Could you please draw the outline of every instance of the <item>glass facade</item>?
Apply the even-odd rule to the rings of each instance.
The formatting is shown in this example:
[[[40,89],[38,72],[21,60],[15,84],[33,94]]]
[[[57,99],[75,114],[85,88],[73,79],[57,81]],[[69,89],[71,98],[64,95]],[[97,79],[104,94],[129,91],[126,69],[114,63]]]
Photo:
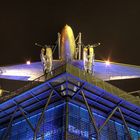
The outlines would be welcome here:
[[[68,140],[96,140],[95,135],[96,135],[94,127],[93,127],[88,114],[88,111],[82,107],[78,105],[69,102],[68,113]],[[49,109],[45,112],[45,116],[42,123],[41,122],[40,128],[37,135],[37,140],[64,140],[65,133],[66,115],[65,111],[66,113],[65,103],[58,105]],[[100,140],[126,140],[128,139],[127,134],[123,125],[117,122],[110,120],[102,130],[99,136]],[[8,135],[7,140],[33,140],[34,133],[28,124],[25,119],[24,119],[17,122],[13,122],[13,123]],[[39,114],[34,115],[29,118],[29,120],[35,128],[40,117],[41,113],[37,113]],[[106,118],[100,115],[96,114],[94,114],[97,125],[99,127],[102,125]],[[133,140],[137,140],[140,136],[140,132],[137,131],[133,129],[129,128]],[[0,131],[0,140],[4,137],[6,131],[3,127]]]
[[[95,130],[90,120],[88,113],[88,111],[82,107],[75,105],[71,103],[69,103],[69,133],[76,135],[78,140],[81,138],[84,138],[81,140],[90,140],[88,139],[94,140],[95,138]],[[123,125],[117,122],[110,120],[109,121],[102,130],[100,134],[100,140],[127,140],[128,138],[127,133]],[[94,114],[94,117],[96,121],[98,128],[103,124],[106,119],[106,118],[100,115],[96,114]],[[140,136],[140,132],[137,131],[133,129],[129,128],[129,130],[131,134],[133,140],[138,140],[138,139]]]

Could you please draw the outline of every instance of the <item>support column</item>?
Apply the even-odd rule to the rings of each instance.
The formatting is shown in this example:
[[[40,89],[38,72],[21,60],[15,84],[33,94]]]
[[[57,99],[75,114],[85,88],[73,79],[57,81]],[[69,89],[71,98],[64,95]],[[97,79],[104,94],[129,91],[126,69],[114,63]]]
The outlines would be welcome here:
[[[29,121],[22,108],[19,106],[19,109],[22,114],[26,120],[26,121],[32,130],[34,134],[35,132],[35,130],[33,126],[30,121]]]
[[[81,91],[81,94],[85,103],[87,109],[92,123],[95,129],[96,133],[96,139],[99,140],[99,133],[98,129],[96,125],[96,123],[91,110],[89,106],[83,91]]]
[[[11,128],[14,117],[18,109],[16,107],[16,109],[13,114],[8,125],[6,132],[3,137],[2,140],[6,140],[9,133],[10,128]]]
[[[105,121],[103,125],[99,128],[99,132],[101,132],[101,131],[110,119],[114,114],[118,108],[118,107],[119,106],[115,107],[108,117]]]
[[[117,110],[118,110],[121,116],[123,122],[126,130],[129,137],[129,140],[132,140],[132,137],[131,136],[126,122],[122,112],[120,108],[117,106],[113,109],[113,110],[105,121],[103,125],[99,128],[99,134],[101,131],[111,118],[114,114],[116,111]]]
[[[65,102],[65,108],[66,106],[65,111],[65,140],[68,140],[68,133],[69,119],[69,104],[68,106],[69,99],[70,98],[66,97]]]
[[[35,129],[34,138],[33,140],[37,140],[37,133],[39,130],[41,124],[46,110],[50,102],[51,98],[53,94],[53,90],[52,90],[49,96],[46,104],[42,112],[36,127]]]
[[[129,137],[129,140],[132,140],[132,138],[129,131],[127,124],[125,120],[122,112],[120,108],[118,108],[119,112],[120,112],[121,116],[122,119],[127,132]]]

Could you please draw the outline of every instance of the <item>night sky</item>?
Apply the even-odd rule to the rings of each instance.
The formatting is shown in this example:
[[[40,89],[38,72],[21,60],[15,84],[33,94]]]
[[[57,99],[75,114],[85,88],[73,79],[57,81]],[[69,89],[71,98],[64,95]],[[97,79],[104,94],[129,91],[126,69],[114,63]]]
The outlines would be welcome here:
[[[40,53],[40,48],[34,45],[36,41],[41,44],[52,44],[56,42],[57,36],[57,32],[61,32],[62,28],[66,24],[70,25],[73,29],[76,38],[79,31],[81,31],[83,36],[83,41],[84,45],[99,42],[102,44],[99,48],[96,48],[96,59],[100,59],[104,60],[109,57],[111,61],[133,64],[140,65],[140,0],[118,0],[114,1],[102,0],[103,1],[95,0],[91,0],[59,1],[43,1],[39,1],[12,0],[14,1],[2,2],[0,4],[0,65],[7,65],[12,64],[25,63],[26,60],[31,59],[31,61],[38,61]]]

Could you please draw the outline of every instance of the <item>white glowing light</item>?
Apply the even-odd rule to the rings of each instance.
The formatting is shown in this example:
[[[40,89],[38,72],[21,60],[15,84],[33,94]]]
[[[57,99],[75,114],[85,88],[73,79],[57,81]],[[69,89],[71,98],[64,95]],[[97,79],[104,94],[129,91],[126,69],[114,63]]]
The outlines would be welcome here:
[[[123,79],[127,79],[138,78],[138,76],[134,75],[130,76],[112,76],[111,75],[110,80],[116,80]]]
[[[29,60],[25,63],[28,65],[32,64],[31,63]]]
[[[106,66],[109,66],[110,65],[110,61],[108,60],[106,61],[105,62]]]

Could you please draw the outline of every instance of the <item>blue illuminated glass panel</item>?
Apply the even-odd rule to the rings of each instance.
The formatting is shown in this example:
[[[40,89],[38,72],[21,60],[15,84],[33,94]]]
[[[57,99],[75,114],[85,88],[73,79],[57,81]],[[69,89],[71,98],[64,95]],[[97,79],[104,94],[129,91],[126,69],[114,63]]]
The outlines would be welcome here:
[[[78,105],[71,103],[69,103],[69,107],[68,120],[69,124],[68,127],[68,140],[87,140],[91,139],[92,140],[96,140],[96,135],[95,130],[90,120],[88,112],[86,109]],[[40,127],[39,131],[37,135],[37,140],[42,140],[42,138],[45,140],[64,140],[65,126],[65,121],[66,116],[65,109],[65,103],[58,105],[49,109],[45,112],[45,117]],[[100,134],[100,140],[128,140],[127,134],[125,129],[123,125],[119,123],[112,120],[110,120],[102,130]],[[34,136],[33,132],[27,123],[26,120],[22,119],[24,120],[18,121],[13,123],[11,129],[9,133],[8,140],[33,140],[33,136]],[[94,117],[95,117],[98,128],[103,124],[106,119],[106,118],[98,114],[93,113]],[[30,117],[29,119],[33,126],[36,127],[38,121],[41,114],[42,113],[37,113],[37,114]],[[137,140],[140,136],[140,132],[137,131],[131,128],[129,128],[129,130],[131,134],[133,140]],[[0,129],[0,140],[3,138],[6,129],[2,128],[4,129]]]
[[[96,139],[95,130],[91,123],[87,110],[77,105],[70,103],[69,104],[69,133],[73,135],[76,135],[78,139],[82,138],[82,140],[93,139],[93,140]],[[128,140],[128,136],[125,129],[123,125],[112,120],[109,120],[109,121],[102,130],[100,134],[100,140]],[[99,127],[105,122],[106,118],[100,115],[94,113],[93,115],[94,115],[98,128]],[[133,129],[129,128],[129,130],[131,134],[133,140],[138,140],[140,133],[140,132],[137,131]]]
[[[45,112],[45,118],[40,127],[40,131],[39,131],[37,136],[37,140],[42,140],[43,137],[44,139],[45,140],[63,140],[63,124],[64,104],[60,104],[62,105],[59,105],[50,109]],[[27,123],[26,120],[22,120],[15,123],[13,123],[10,133],[10,135],[8,137],[9,140],[33,140],[33,136],[34,136],[33,132],[30,127]],[[36,126],[40,116],[40,113],[29,118],[30,121],[34,127]],[[2,132],[5,131],[1,129],[0,132],[0,139],[2,139],[4,133]]]

